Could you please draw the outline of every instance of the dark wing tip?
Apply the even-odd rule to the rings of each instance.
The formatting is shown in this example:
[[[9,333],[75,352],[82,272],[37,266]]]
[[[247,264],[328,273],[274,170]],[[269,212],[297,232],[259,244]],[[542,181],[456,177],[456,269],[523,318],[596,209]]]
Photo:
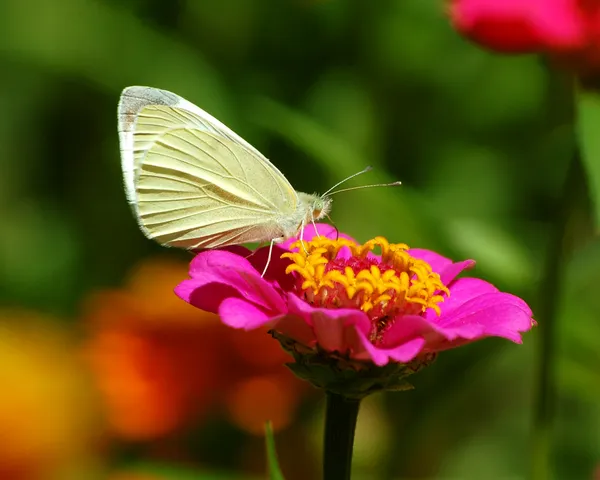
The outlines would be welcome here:
[[[122,91],[118,107],[119,131],[129,131],[133,126],[140,111],[148,106],[155,105],[175,106],[179,103],[180,97],[173,93],[168,91],[146,86],[129,86]]]

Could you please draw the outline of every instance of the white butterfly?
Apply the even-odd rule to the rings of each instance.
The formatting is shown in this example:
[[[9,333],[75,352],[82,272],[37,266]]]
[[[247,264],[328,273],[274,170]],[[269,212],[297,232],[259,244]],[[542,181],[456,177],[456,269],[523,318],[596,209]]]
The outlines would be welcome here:
[[[142,232],[148,237],[164,245],[188,249],[215,248],[246,243],[270,243],[270,250],[263,276],[269,264],[273,245],[300,234],[301,240],[304,226],[328,216],[332,202],[331,195],[350,190],[380,186],[400,185],[400,182],[360,186],[333,191],[342,183],[371,169],[367,168],[346,178],[321,195],[296,192],[280,171],[261,153],[223,124],[198,107],[173,93],[149,87],[131,86],[122,92],[118,108],[118,121],[123,175],[127,198],[133,209]]]
[[[164,245],[189,249],[214,248],[252,242],[267,242],[276,243],[297,235],[304,226],[326,216],[330,210],[332,201],[327,194],[320,196],[296,192],[281,172],[261,153],[223,124],[193,104],[170,92],[149,87],[131,86],[122,92],[118,108],[118,124],[124,180],[127,197],[135,212],[139,226],[146,236]]]

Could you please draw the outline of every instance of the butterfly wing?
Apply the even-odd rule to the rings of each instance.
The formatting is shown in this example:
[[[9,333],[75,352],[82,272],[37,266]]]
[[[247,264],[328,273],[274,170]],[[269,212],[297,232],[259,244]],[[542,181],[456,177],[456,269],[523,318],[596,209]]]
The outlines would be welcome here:
[[[209,114],[185,99],[169,91],[143,86],[132,86],[124,89],[121,95],[118,107],[118,127],[120,142],[122,166],[127,197],[131,204],[135,204],[135,184],[136,172],[142,159],[147,151],[158,137],[170,129],[193,126],[203,131],[213,132],[242,146],[257,156],[262,158],[287,182],[281,173],[256,149],[230,129]],[[162,111],[156,109],[148,108],[155,106],[173,107]]]
[[[172,93],[147,87],[129,87],[123,92],[119,106],[119,129],[124,179],[128,199],[133,206],[142,230],[148,237],[166,245],[187,248],[209,248],[258,241],[262,242],[288,235],[289,227],[282,229],[280,219],[292,217],[298,204],[298,195],[280,171],[253,147],[220,122],[194,105]]]
[[[235,142],[196,128],[173,129],[157,138],[140,163],[136,184],[137,206],[140,225],[148,236],[165,245],[187,248],[210,248],[243,243],[268,241],[286,235],[278,220],[283,216],[290,216],[295,210],[296,193],[279,182],[272,170],[263,160]]]

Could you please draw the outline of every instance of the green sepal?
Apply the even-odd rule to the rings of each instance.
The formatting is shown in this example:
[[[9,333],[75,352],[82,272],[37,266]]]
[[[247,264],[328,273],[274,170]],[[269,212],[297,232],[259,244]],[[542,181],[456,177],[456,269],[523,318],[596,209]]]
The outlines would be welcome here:
[[[352,359],[347,355],[336,352],[329,352],[319,348],[309,348],[284,335],[274,331],[270,331],[271,335],[278,340],[284,349],[294,357],[295,362],[286,364],[296,376],[311,383],[315,387],[350,398],[363,398],[375,392],[409,390],[414,387],[405,379],[432,363],[436,357],[435,353],[425,354],[408,363],[390,363],[384,366],[378,366],[370,362]]]

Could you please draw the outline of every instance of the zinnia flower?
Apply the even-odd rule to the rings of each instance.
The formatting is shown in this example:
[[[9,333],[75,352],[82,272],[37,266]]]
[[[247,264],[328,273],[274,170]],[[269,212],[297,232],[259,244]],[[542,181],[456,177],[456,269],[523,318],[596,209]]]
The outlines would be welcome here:
[[[577,0],[452,0],[450,8],[450,15],[456,29],[464,35],[480,44],[493,50],[510,53],[518,53],[547,51],[563,51],[581,47],[585,43],[584,20],[579,10]]]
[[[506,53],[539,53],[547,55],[558,63],[570,68],[586,81],[596,79],[600,71],[600,3],[594,0],[450,0],[450,17],[454,26],[462,35],[491,50]]]
[[[252,330],[266,325],[296,360],[294,372],[329,390],[340,378],[329,378],[330,371],[323,374],[323,365],[335,363],[335,369],[368,373],[355,378],[354,388],[364,394],[388,387],[390,369],[378,381],[369,383],[378,367],[408,365],[410,371],[395,372],[399,380],[429,361],[437,352],[496,335],[521,344],[521,333],[533,327],[532,312],[524,301],[513,295],[501,292],[488,282],[474,278],[457,278],[462,271],[475,265],[473,260],[456,263],[432,251],[410,248],[403,244],[392,244],[380,236],[361,245],[345,235],[338,237],[331,225],[319,224],[317,235],[312,227],[305,228],[303,241],[291,240],[277,247],[265,276],[260,277],[268,251],[266,247],[253,254],[242,247],[205,251],[196,256],[190,266],[190,279],[182,281],[175,290],[178,296],[200,309],[218,313],[225,324],[238,329]]]

